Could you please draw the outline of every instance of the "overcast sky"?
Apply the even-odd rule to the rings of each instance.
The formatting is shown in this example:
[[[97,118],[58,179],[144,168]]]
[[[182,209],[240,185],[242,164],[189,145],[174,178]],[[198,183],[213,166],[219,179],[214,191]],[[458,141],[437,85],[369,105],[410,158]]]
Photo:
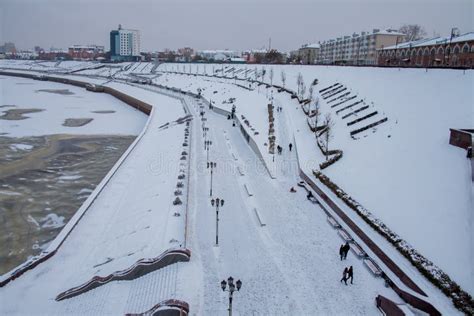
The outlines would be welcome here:
[[[302,44],[320,41],[361,31],[370,31],[374,28],[398,28],[405,23],[416,23],[422,25],[431,37],[435,32],[441,35],[449,35],[452,26],[458,27],[462,33],[473,31],[473,0],[398,0],[272,0],[173,0],[0,0],[0,43],[11,41],[20,49],[34,48],[35,44],[47,49],[51,47],[64,48],[74,44],[95,44],[109,46],[109,32],[120,24],[125,28],[141,30],[141,51],[159,50],[167,48],[173,49],[188,46],[198,49],[234,49],[238,50],[268,47],[270,36],[273,48],[286,51],[298,48]]]

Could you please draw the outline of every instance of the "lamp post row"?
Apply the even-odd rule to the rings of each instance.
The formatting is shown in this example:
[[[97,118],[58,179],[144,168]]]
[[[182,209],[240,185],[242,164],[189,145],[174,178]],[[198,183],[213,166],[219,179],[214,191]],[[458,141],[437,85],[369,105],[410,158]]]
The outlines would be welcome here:
[[[229,292],[229,304],[228,308],[229,316],[232,316],[232,311],[233,295],[236,290],[240,291],[242,284],[242,280],[237,280],[234,285],[234,280],[231,275],[227,280],[222,280],[220,284],[222,290]],[[209,161],[209,151],[212,141],[207,139],[207,133],[209,130],[209,128],[203,125],[204,148],[207,152],[207,168],[210,169],[211,180],[210,189],[210,196],[212,197],[213,171],[217,166],[216,162]],[[212,207],[215,207],[216,211],[216,232],[215,241],[217,247],[219,243],[219,209],[223,207],[225,202],[224,199],[217,197],[216,199],[212,198],[210,202]],[[205,113],[201,107],[200,115],[203,119]],[[211,109],[211,102],[209,106]]]

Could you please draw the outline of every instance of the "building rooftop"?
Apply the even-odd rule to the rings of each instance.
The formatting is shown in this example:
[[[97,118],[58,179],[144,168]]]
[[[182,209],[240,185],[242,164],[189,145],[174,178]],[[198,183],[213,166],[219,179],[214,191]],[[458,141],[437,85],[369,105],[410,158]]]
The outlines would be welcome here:
[[[396,30],[390,29],[383,30],[377,29],[373,29],[373,31],[371,32],[366,32],[364,31],[359,34],[360,33],[353,33],[352,36],[344,36],[338,37],[334,39],[331,39],[323,41],[323,44],[330,43],[343,40],[347,40],[360,37],[364,37],[372,35],[393,35],[402,36],[406,34],[401,33]]]
[[[385,49],[388,50],[398,48],[398,49],[412,47],[420,47],[436,45],[441,44],[455,43],[467,41],[474,41],[474,32],[470,32],[451,38],[450,36],[444,37],[437,37],[407,42],[396,45],[391,46],[380,49],[381,50]]]
[[[301,48],[314,48],[318,49],[322,46],[318,43],[315,43],[311,44],[307,44],[302,46]]]

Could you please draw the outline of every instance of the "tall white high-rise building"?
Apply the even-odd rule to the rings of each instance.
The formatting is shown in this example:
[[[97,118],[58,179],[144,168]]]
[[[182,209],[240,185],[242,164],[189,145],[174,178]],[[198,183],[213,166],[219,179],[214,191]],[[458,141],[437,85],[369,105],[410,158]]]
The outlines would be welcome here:
[[[133,57],[140,57],[140,30],[122,29],[120,24],[118,30],[114,30],[110,32],[110,38],[111,56],[113,60],[122,60],[133,59]]]

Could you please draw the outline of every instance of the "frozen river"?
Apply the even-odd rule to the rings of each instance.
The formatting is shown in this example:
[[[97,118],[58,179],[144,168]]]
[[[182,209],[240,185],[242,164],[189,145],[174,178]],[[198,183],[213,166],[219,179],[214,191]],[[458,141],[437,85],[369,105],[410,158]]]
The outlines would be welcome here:
[[[55,83],[0,76],[0,245],[0,274],[7,272],[31,256],[39,253],[51,242],[130,144],[141,130],[147,117],[143,114],[108,95],[87,92],[83,89]]]

